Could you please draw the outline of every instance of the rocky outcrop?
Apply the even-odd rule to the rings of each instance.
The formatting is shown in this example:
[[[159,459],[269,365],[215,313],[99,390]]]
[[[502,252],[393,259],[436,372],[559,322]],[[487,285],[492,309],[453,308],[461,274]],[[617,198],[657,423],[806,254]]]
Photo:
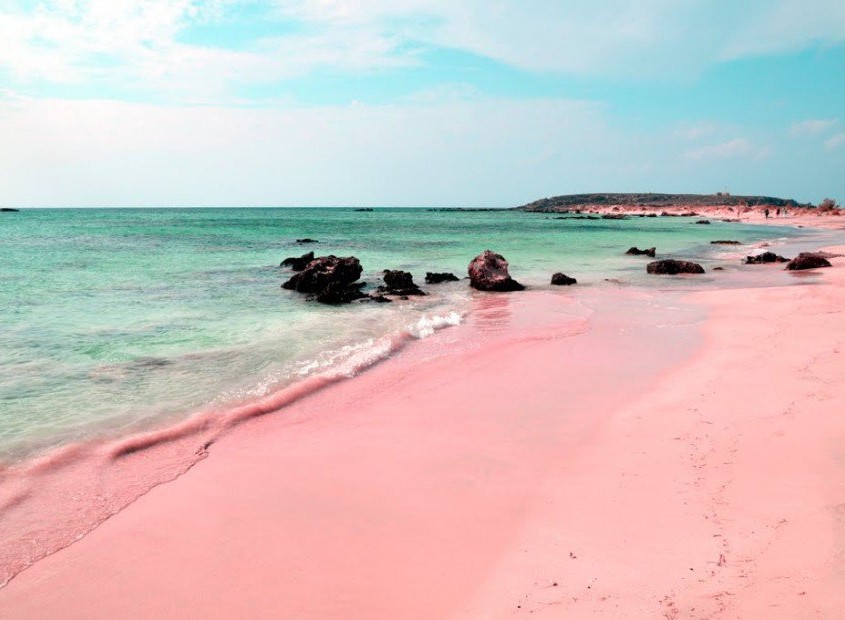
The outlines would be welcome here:
[[[709,225],[712,223],[708,220],[699,220],[694,223],[701,225]]]
[[[473,259],[468,266],[468,272],[472,287],[478,290],[503,292],[523,290],[525,287],[510,277],[508,270],[508,261],[504,257],[489,250],[485,251]]]
[[[354,257],[341,258],[331,255],[314,258],[302,271],[293,275],[289,280],[282,284],[282,288],[312,295],[314,299],[322,303],[333,304],[347,303],[367,296],[360,290],[364,283],[355,282],[360,278],[362,268],[359,260]]]
[[[310,262],[314,260],[314,251],[305,254],[299,257],[289,257],[285,259],[280,263],[280,267],[288,267],[295,271],[301,271],[305,269]]]
[[[612,220],[620,220],[627,219],[627,216],[623,214],[603,214],[602,216],[601,214],[601,219]]]
[[[741,243],[740,241],[732,240],[714,240],[710,242],[711,244],[728,245],[740,245]]]
[[[647,249],[640,249],[636,247],[631,247],[626,251],[625,255],[645,255],[651,257],[655,257],[656,253],[656,247],[652,247]]]
[[[690,261],[671,259],[664,259],[652,262],[647,265],[647,273],[658,275],[695,274],[701,274],[706,272],[700,264]]]
[[[386,285],[378,287],[379,292],[384,294],[393,295],[404,297],[411,296],[422,296],[426,294],[413,282],[412,274],[408,272],[399,270],[384,270],[383,275],[383,279]]]
[[[19,212],[19,210],[14,208],[10,208],[6,207],[7,208],[0,208],[0,212]]]
[[[786,268],[788,270],[801,270],[828,267],[832,266],[825,256],[819,253],[810,252],[808,253],[801,253],[796,257],[787,263]]]
[[[436,284],[444,282],[453,281],[459,281],[459,278],[453,274],[448,272],[434,273],[436,272],[427,272],[425,278],[425,282],[429,284]]]
[[[763,253],[746,257],[745,264],[762,264],[788,262],[788,259],[772,252],[763,252]]]
[[[319,241],[315,239],[307,238],[303,238],[301,239],[297,239],[296,242],[300,244],[320,243],[319,242]]]
[[[551,285],[572,285],[577,283],[576,279],[569,277],[564,274],[560,272],[554,273],[551,278]]]
[[[343,284],[338,282],[331,283],[322,291],[313,298],[320,303],[333,305],[346,304],[361,299],[370,297],[361,291],[361,287],[363,287],[364,283]]]

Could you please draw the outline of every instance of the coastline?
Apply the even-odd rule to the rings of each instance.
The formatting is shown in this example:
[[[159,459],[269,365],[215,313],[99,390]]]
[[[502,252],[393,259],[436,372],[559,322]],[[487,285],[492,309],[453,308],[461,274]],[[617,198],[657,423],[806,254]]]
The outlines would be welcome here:
[[[579,600],[573,610],[609,611],[613,605],[575,587],[586,573],[582,567],[540,592],[526,580],[555,566],[547,534],[584,530],[602,547],[628,545],[631,532],[575,520],[572,528],[565,527],[567,514],[585,518],[617,510],[638,517],[635,535],[646,542],[593,567],[648,565],[665,556],[648,550],[665,530],[661,523],[683,524],[673,537],[701,539],[706,529],[687,509],[669,510],[670,518],[637,501],[636,493],[649,497],[676,482],[658,462],[684,465],[704,449],[699,440],[676,450],[655,440],[675,424],[663,399],[693,403],[702,369],[743,367],[775,333],[793,328],[790,304],[805,301],[814,308],[821,289],[832,304],[842,287],[840,258],[835,267],[809,277],[820,286],[698,291],[684,294],[688,323],[673,326],[688,340],[676,358],[664,360],[674,336],[660,344],[653,315],[638,326],[601,319],[589,334],[560,338],[559,329],[582,331],[584,323],[565,311],[559,321],[549,319],[550,297],[569,305],[564,293],[529,293],[525,299],[546,297],[537,307],[523,307],[523,300],[482,296],[486,303],[473,314],[484,323],[486,338],[445,358],[440,349],[461,339],[462,327],[447,331],[357,378],[302,399],[280,415],[247,422],[211,448],[211,457],[170,484],[160,485],[75,544],[33,566],[0,591],[0,606],[30,618],[60,609],[62,591],[89,617],[124,612],[128,596],[137,615],[176,613],[180,601],[217,614],[241,609],[257,593],[289,605],[299,596],[300,612],[333,615],[349,609],[370,609],[377,616],[398,612],[411,600],[420,613],[503,616],[524,611],[560,613],[563,591]],[[755,334],[755,346],[721,359],[736,313],[752,315],[762,299],[778,320],[751,324],[768,333]],[[697,613],[683,596],[669,596],[673,604],[655,608],[641,581],[617,578],[615,605],[639,600],[645,613],[661,609],[670,614]],[[609,374],[629,366],[638,359],[638,380],[617,388],[605,401],[591,399],[590,392],[603,392]],[[213,579],[230,579],[239,570],[241,592],[228,597],[214,591],[209,601],[197,601],[205,588],[179,579],[187,573],[213,591]],[[594,489],[637,474],[646,480],[614,501]],[[603,291],[645,313],[655,305],[646,291]],[[670,367],[693,355],[697,314],[692,307],[706,308],[705,345],[678,368]],[[264,580],[257,569],[283,569],[295,567],[297,579],[284,585]],[[634,467],[617,453],[635,454],[638,441],[647,444],[652,456]],[[603,416],[554,418],[563,401],[583,412],[603,411]],[[492,395],[479,387],[508,383],[515,376],[531,375],[531,381]],[[538,357],[578,360],[578,370],[544,368]],[[528,399],[542,424],[523,411],[528,390],[543,391],[543,399]],[[434,532],[443,549],[414,541],[414,533]],[[485,408],[512,425],[490,430]],[[324,522],[320,527],[295,520],[294,508]],[[141,599],[148,589],[169,593],[170,601]],[[357,571],[352,587],[330,593],[332,586]],[[403,469],[390,469],[412,458],[411,480],[401,480]],[[798,346],[790,350],[784,368],[808,353]],[[206,549],[224,535],[237,539],[223,549]],[[363,569],[373,548],[388,556]],[[430,597],[413,598],[410,593],[421,586],[434,589]],[[294,549],[308,562],[279,562]],[[350,467],[349,480],[322,470]],[[300,530],[281,528],[280,517],[293,518]],[[501,364],[501,337],[508,341],[508,364]],[[691,551],[710,558],[713,541]],[[487,515],[475,536],[479,509],[504,515]],[[460,407],[475,412],[469,419],[453,420]],[[372,500],[370,505],[349,496],[351,488]],[[584,567],[583,554],[560,565]],[[290,471],[291,480],[268,475],[280,468]],[[652,569],[654,583],[666,584],[666,575]],[[233,490],[230,497],[214,497],[223,485]],[[470,393],[459,383],[476,380],[476,392]],[[319,503],[282,505],[293,497]],[[282,485],[268,494],[266,476]],[[119,564],[118,574],[91,578]],[[596,462],[596,453],[609,453],[609,463]],[[263,526],[254,536],[245,529],[257,522]],[[399,515],[410,532],[389,520]],[[599,347],[585,345],[589,337],[603,341]],[[666,395],[660,385],[681,384]],[[683,579],[672,587],[692,592]],[[267,543],[282,533],[285,545]],[[103,585],[114,589],[115,596],[101,594]],[[237,503],[245,488],[249,505]],[[321,515],[327,508],[341,523]],[[727,579],[721,569],[711,582]],[[551,592],[559,601],[541,601]],[[639,414],[648,424],[632,424]],[[679,428],[693,437],[695,427]],[[729,396],[743,395],[741,384]],[[156,554],[152,540],[164,547]],[[420,565],[408,568],[409,557]],[[327,531],[337,538],[322,540]]]

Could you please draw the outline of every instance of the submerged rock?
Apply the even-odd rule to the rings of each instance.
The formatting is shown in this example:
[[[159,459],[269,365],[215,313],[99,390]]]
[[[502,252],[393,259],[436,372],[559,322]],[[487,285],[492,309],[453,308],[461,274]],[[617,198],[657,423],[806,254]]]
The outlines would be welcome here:
[[[652,247],[647,249],[642,250],[636,247],[632,247],[626,251],[625,255],[646,255],[650,257],[655,257],[656,253],[656,247]]]
[[[627,216],[623,214],[603,214],[600,219],[615,220],[620,220],[627,219]]]
[[[801,270],[827,267],[831,267],[831,264],[823,254],[812,252],[801,253],[786,265],[786,270]]]
[[[468,272],[472,287],[482,291],[490,291],[503,292],[523,290],[525,287],[510,277],[508,270],[508,261],[504,257],[489,250],[485,251],[473,259],[468,266]]]
[[[448,272],[437,273],[431,272],[427,272],[425,278],[425,282],[429,284],[436,284],[449,281],[459,281],[459,278],[453,274]]]
[[[403,297],[412,296],[422,296],[426,294],[413,282],[413,278],[411,273],[400,270],[384,270],[383,275],[385,286],[380,286],[378,290],[381,293]]]
[[[577,283],[576,279],[569,277],[564,274],[560,272],[554,273],[551,278],[551,285],[572,285]]]
[[[670,259],[664,259],[652,262],[647,265],[647,273],[658,275],[673,275],[686,273],[693,274],[701,274],[706,272],[700,264],[689,261]]]
[[[788,262],[789,259],[768,251],[760,254],[749,256],[746,257],[745,264],[762,264]]]
[[[711,244],[730,245],[740,245],[741,243],[740,241],[732,240],[714,240],[710,242]]]
[[[695,222],[695,224],[704,225],[709,225],[712,223],[708,220],[699,220]]]
[[[14,208],[10,208],[6,207],[7,208],[0,208],[0,212],[19,212],[19,210]]]
[[[301,271],[305,269],[312,260],[314,260],[314,251],[304,254],[299,257],[289,257],[285,259],[280,263],[280,267],[288,267],[295,271]]]
[[[297,239],[296,242],[300,244],[319,243],[319,241],[315,239],[307,238],[303,238],[301,239]]]

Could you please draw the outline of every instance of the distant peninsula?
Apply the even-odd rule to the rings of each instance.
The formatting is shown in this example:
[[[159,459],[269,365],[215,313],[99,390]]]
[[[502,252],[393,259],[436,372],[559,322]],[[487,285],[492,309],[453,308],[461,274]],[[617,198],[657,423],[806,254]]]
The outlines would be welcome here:
[[[678,194],[656,193],[597,193],[564,195],[541,199],[515,208],[515,209],[532,212],[560,212],[578,209],[600,208],[612,206],[629,207],[642,207],[654,209],[670,208],[731,207],[811,208],[813,204],[802,204],[795,200],[764,196],[750,196],[732,195],[726,192],[720,192],[715,194]]]

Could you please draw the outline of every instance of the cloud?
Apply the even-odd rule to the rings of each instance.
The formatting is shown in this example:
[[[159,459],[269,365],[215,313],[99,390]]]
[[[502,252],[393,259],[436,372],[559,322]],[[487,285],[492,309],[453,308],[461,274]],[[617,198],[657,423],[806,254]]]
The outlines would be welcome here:
[[[825,141],[825,148],[830,151],[836,150],[845,144],[845,133],[838,133]]]
[[[821,134],[836,126],[839,121],[835,118],[830,119],[809,119],[799,122],[793,123],[790,128],[790,133],[793,137],[812,136]]]
[[[701,122],[697,123],[685,123],[676,128],[672,135],[678,139],[688,141],[695,141],[712,134],[716,133],[720,128],[719,124],[712,122]]]
[[[234,85],[281,81],[324,69],[348,75],[423,64],[432,50],[456,50],[477,55],[529,72],[651,78],[684,77],[723,61],[764,54],[776,54],[845,41],[845,4],[838,0],[749,0],[740,4],[732,0],[608,0],[599,4],[589,0],[571,0],[565,3],[534,0],[313,0],[45,0],[35,4],[22,0],[0,2],[0,63],[17,83],[100,84],[159,92],[192,93],[195,100],[222,98]],[[262,26],[236,46],[226,36],[208,37],[199,43],[189,35],[210,23],[224,34],[249,35],[244,15]]]
[[[759,159],[767,157],[772,153],[768,147],[762,147],[745,138],[736,138],[731,140],[715,144],[704,146],[686,151],[685,158],[692,160],[704,160],[725,159],[744,158]]]

